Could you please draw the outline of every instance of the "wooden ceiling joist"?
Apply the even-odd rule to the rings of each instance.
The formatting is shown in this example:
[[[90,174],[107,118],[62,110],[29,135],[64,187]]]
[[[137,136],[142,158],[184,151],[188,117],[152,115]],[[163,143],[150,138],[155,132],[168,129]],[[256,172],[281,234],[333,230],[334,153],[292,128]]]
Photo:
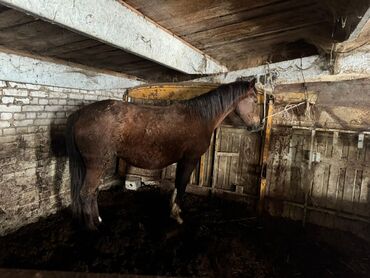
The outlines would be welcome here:
[[[146,18],[118,1],[104,0],[94,0],[96,1],[82,0],[77,1],[71,0],[51,0],[47,1],[31,0],[26,1],[20,0],[0,0],[0,3],[15,9],[22,11],[81,34],[155,62],[178,71],[190,74],[213,74],[227,71],[226,67],[216,61]]]

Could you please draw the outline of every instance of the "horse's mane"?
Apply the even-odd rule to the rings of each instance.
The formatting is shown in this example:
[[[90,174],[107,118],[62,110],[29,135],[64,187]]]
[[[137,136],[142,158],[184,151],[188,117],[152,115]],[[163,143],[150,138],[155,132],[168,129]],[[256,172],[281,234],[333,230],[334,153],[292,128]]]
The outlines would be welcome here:
[[[250,82],[246,81],[239,81],[237,82],[220,85],[220,86],[206,93],[191,99],[187,100],[181,101],[182,104],[188,108],[192,116],[198,116],[206,120],[211,120],[223,112],[236,102],[246,95],[250,86]]]

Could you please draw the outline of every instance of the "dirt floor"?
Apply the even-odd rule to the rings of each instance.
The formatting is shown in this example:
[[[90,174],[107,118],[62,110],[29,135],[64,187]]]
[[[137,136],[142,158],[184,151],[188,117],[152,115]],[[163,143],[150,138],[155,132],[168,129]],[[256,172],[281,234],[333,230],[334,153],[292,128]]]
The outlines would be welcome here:
[[[62,212],[25,227],[13,234],[0,238],[0,267],[87,272],[144,274],[151,275],[219,277],[370,277],[370,245],[363,241],[349,234],[313,226],[302,228],[301,223],[271,218],[259,218],[247,211],[244,204],[210,197],[187,195],[184,210],[185,224],[179,226],[169,219],[168,196],[156,190],[145,190],[141,192],[124,192],[120,187],[100,193],[99,200],[104,225],[98,233],[89,233],[81,229],[72,221],[68,209]]]

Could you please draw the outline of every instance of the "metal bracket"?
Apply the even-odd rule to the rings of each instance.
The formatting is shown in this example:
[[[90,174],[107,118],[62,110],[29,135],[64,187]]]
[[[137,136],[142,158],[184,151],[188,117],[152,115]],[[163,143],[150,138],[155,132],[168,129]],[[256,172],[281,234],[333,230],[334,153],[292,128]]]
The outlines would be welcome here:
[[[363,149],[364,145],[365,134],[363,133],[359,133],[358,138],[358,146],[357,144],[358,149]]]

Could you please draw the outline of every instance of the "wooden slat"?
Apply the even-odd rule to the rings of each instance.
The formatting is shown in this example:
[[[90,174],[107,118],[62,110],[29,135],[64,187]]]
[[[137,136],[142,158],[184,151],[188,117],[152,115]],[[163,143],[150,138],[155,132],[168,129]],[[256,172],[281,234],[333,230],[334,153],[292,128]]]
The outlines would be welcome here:
[[[259,172],[257,169],[258,167],[260,142],[259,135],[255,133],[251,133],[242,128],[238,128],[230,126],[222,126],[219,129],[216,139],[216,147],[214,168],[213,175],[213,187],[234,192],[237,188],[239,194],[248,194],[256,196],[258,176]]]
[[[66,43],[70,43],[81,40],[81,36],[77,34],[50,24],[46,24],[42,21],[38,20],[39,21],[28,22],[30,23],[8,28],[0,32],[0,38],[4,43],[8,44],[12,44],[14,48],[30,51],[41,54],[43,51],[47,50],[51,47],[54,47],[60,45],[65,45]]]
[[[214,163],[213,172],[212,189],[215,189],[217,184],[219,183],[219,165],[220,165],[219,161],[220,157],[215,156]],[[219,151],[220,150],[221,132],[220,128],[218,128],[216,129],[215,142],[215,152]]]
[[[261,20],[281,13],[281,11],[291,11],[292,9],[299,10],[302,6],[313,5],[304,1],[298,1],[300,2],[289,0],[291,1],[263,1],[264,3],[260,1],[255,1],[252,5],[252,3],[247,7],[240,5],[239,7],[235,6],[235,10],[232,11],[223,9],[221,5],[212,10],[218,9],[212,13],[203,11],[205,17],[196,19],[187,25],[185,19],[181,19],[183,25],[179,26],[174,26],[174,28],[184,36],[206,31],[211,29],[214,30],[240,23],[241,21],[250,22],[257,20]],[[185,17],[194,17],[194,15],[188,15]],[[256,28],[251,29],[255,32],[257,32]]]
[[[73,52],[80,52],[83,50],[89,49],[96,46],[101,45],[101,43],[100,42],[85,38],[80,38],[82,39],[74,42],[68,42],[54,47],[50,47],[42,54],[47,55],[48,55],[56,57],[60,57],[67,58],[66,55]]]
[[[216,152],[216,156],[231,157],[237,157],[239,156],[239,152],[234,152],[236,153],[230,152]]]
[[[31,16],[28,16],[21,12],[11,9],[6,9],[3,11],[0,10],[0,30],[3,31],[7,29],[33,22],[37,20],[37,19]]]

